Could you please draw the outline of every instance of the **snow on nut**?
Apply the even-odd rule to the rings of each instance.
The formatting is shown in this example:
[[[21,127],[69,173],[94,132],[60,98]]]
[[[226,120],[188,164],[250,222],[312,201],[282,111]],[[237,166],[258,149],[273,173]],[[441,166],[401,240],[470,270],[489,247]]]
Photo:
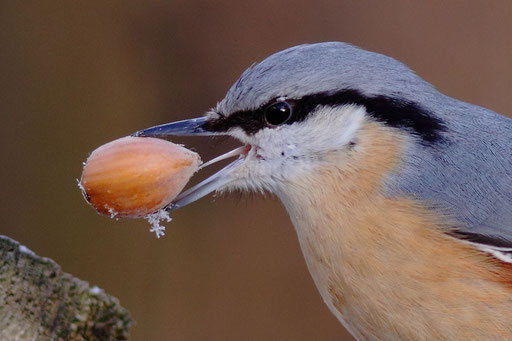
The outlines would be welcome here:
[[[145,137],[124,137],[101,146],[92,152],[85,164],[80,183],[85,199],[100,213],[114,217],[139,218],[155,212],[166,206],[179,194],[190,178],[197,170],[201,162],[199,155],[183,147],[161,139]]]

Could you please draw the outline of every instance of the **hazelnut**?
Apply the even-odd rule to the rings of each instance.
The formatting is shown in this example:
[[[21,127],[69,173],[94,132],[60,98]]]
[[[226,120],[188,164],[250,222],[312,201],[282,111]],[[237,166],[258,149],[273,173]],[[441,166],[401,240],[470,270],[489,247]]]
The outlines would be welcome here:
[[[190,178],[197,170],[201,162],[199,155],[181,146],[161,139],[145,137],[124,137],[108,143],[94,150],[85,163],[80,183],[85,198],[99,213],[113,217],[139,218],[155,212],[167,206],[182,190]]]

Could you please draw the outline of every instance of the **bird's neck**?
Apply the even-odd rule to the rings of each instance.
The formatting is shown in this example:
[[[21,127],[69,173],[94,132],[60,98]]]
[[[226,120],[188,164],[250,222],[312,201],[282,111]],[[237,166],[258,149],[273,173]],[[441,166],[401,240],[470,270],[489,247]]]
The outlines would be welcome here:
[[[375,224],[367,223],[374,216],[375,208],[384,198],[381,194],[382,180],[386,173],[390,172],[396,167],[403,142],[396,136],[385,134],[377,124],[364,126],[360,134],[359,142],[352,148],[330,155],[330,160],[323,160],[322,166],[307,174],[302,174],[290,180],[278,195],[285,206],[296,230],[300,244],[310,272],[321,295],[327,305],[334,314],[354,336],[363,336],[353,325],[349,310],[356,309],[351,302],[347,308],[347,298],[351,300],[361,295],[354,295],[353,288],[361,288],[365,283],[364,277],[372,278],[372,274],[365,274],[365,269],[375,267],[366,256],[371,253],[374,246],[369,243],[376,243],[387,234],[386,238],[392,238],[388,231],[379,230]]]
[[[486,258],[465,244],[454,241],[444,233],[445,224],[419,203],[406,198],[388,198],[381,191],[387,175],[399,166],[400,154],[404,147],[404,140],[375,124],[369,124],[363,128],[361,141],[370,141],[363,145],[356,145],[354,151],[346,151],[340,156],[333,155],[333,162],[327,162],[313,173],[291,181],[278,195],[285,205],[297,232],[301,247],[314,281],[328,307],[358,339],[384,339],[388,338],[417,339],[417,330],[422,330],[433,339],[441,338],[444,323],[448,325],[458,309],[470,298],[480,295],[480,288],[484,283],[496,289],[494,300],[499,301],[498,297],[506,301],[510,291],[490,277]],[[452,337],[457,340],[461,335],[471,335],[481,323],[481,304],[466,310],[468,323],[452,329],[460,332]],[[434,311],[446,318],[445,322],[436,321],[429,313]],[[412,318],[417,320],[412,326],[402,323]],[[452,293],[454,286],[458,291]],[[432,283],[433,278],[439,282]]]
[[[394,134],[379,124],[367,121],[359,133],[359,139],[355,146],[323,157],[317,168],[307,173],[303,173],[290,180],[278,195],[284,204],[298,233],[303,248],[310,248],[306,245],[311,239],[323,238],[333,244],[337,252],[347,253],[347,257],[359,254],[365,249],[341,248],[338,243],[362,246],[372,240],[382,237],[383,231],[377,228],[375,222],[367,221],[369,219],[385,220],[385,215],[379,218],[376,209],[383,209],[390,201],[383,194],[385,178],[399,167],[400,157],[406,141],[400,135]]]

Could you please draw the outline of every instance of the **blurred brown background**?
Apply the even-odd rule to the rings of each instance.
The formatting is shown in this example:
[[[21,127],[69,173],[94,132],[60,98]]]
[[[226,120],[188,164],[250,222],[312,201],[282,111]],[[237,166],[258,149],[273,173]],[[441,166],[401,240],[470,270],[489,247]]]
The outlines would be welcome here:
[[[200,115],[222,98],[229,86],[247,66],[274,52],[299,43],[338,40],[396,57],[448,95],[485,106],[504,114],[512,113],[512,2],[508,1],[301,1],[195,1],[191,0],[39,1],[0,2],[0,111],[2,120],[1,217],[0,233],[20,241],[40,255],[52,258],[67,271],[117,296],[138,322],[132,330],[132,340],[347,340],[351,339],[325,307],[307,271],[293,229],[281,204],[272,197],[247,196],[209,197],[173,214],[174,221],[167,225],[167,235],[158,241],[149,231],[146,221],[116,221],[97,215],[84,201],[75,183],[89,151],[106,142],[148,126]],[[238,144],[231,142],[197,138],[178,140],[199,151],[205,160]]]

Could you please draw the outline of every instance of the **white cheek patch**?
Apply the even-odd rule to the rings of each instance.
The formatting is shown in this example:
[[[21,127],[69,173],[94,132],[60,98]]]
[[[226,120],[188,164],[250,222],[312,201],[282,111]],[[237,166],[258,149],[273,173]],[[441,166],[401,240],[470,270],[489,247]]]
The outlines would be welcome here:
[[[364,107],[353,105],[346,105],[341,107],[333,107],[325,106],[310,114],[312,117],[301,123],[296,131],[297,137],[307,144],[307,151],[313,153],[323,153],[341,149],[346,146],[356,138],[357,132],[361,127],[365,119],[366,111]]]
[[[278,188],[288,177],[295,176],[299,173],[311,171],[322,160],[324,155],[344,149],[348,145],[356,139],[358,131],[364,123],[366,112],[364,107],[352,105],[347,105],[340,107],[334,107],[326,106],[320,107],[306,120],[289,125],[284,125],[273,129],[265,128],[253,135],[248,135],[240,128],[231,129],[230,134],[245,143],[251,144],[253,147],[244,163],[240,169],[237,177],[239,181],[232,183],[230,187],[261,190],[265,189],[275,192]]]
[[[264,129],[254,135],[249,143],[260,146],[261,150],[260,153],[266,159],[273,159],[285,157],[293,159],[312,160],[320,158],[321,155],[339,150],[344,148],[356,139],[357,132],[363,124],[365,119],[366,111],[364,107],[352,105],[347,105],[340,107],[331,107],[327,106],[321,107],[313,113],[310,113],[311,117],[304,121],[282,126],[274,129]]]
[[[362,125],[365,118],[366,112],[365,108],[361,106],[351,105],[345,105],[340,107],[322,106],[314,112],[310,113],[310,117],[304,121],[295,123],[290,125],[285,125],[275,128],[265,128],[253,135],[247,135],[242,129],[237,127],[230,130],[230,135],[245,143],[260,147],[262,153],[267,157],[278,156],[283,152],[290,152],[302,156],[306,156],[310,153],[319,153],[333,151],[341,148],[349,144],[356,136],[357,132]]]

